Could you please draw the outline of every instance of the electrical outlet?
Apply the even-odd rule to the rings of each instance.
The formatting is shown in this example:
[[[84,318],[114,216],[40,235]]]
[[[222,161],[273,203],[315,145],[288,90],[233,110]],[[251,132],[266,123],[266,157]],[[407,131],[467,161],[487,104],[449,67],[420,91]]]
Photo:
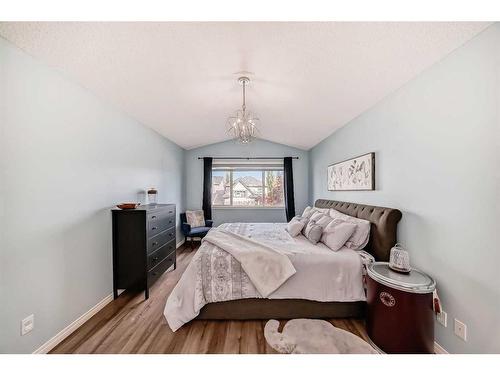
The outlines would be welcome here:
[[[443,310],[441,310],[441,312],[437,314],[436,319],[437,317],[437,320],[442,326],[447,327],[447,313]]]
[[[456,319],[454,321],[454,331],[455,335],[456,335],[462,339],[462,340],[467,341],[467,326],[462,322]]]
[[[25,318],[21,321],[21,335],[25,335],[30,332],[34,329],[34,316],[32,313],[31,315]]]

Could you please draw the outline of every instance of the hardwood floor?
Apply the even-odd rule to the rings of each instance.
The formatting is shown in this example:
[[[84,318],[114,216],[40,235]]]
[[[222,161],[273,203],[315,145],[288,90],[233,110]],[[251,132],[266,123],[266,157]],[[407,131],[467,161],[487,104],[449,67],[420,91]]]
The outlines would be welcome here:
[[[150,291],[150,298],[145,302],[143,292],[127,291],[123,293],[52,350],[51,353],[242,353],[276,353],[266,342],[264,336],[264,326],[267,320],[237,321],[209,321],[195,320],[185,325],[174,333],[169,328],[163,314],[166,299],[189,263],[196,250],[192,250],[188,245],[178,248],[177,269],[166,273],[156,282]],[[329,321],[334,325],[351,332],[366,340],[367,338],[363,320],[353,319],[333,319]],[[281,322],[282,327],[286,321]]]

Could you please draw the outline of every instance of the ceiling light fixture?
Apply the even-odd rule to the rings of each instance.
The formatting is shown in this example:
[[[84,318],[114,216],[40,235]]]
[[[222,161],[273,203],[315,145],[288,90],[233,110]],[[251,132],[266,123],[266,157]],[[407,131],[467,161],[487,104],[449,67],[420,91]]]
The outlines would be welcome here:
[[[238,82],[242,85],[242,109],[237,111],[235,116],[229,117],[227,121],[228,123],[228,132],[233,139],[243,144],[251,143],[253,139],[255,139],[258,132],[257,126],[256,126],[259,120],[246,110],[246,85],[248,85],[250,81],[249,77],[243,76],[238,78]]]

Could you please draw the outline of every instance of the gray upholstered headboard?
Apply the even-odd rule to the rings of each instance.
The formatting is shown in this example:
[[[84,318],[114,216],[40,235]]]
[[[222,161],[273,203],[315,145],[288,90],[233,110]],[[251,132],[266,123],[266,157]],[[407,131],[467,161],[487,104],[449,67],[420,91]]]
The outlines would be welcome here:
[[[322,199],[318,199],[315,203],[315,207],[322,208],[332,208],[338,211],[351,216],[370,221],[372,223],[369,242],[365,248],[366,251],[370,253],[379,261],[389,261],[390,249],[394,246],[397,241],[397,225],[403,214],[397,209],[359,204],[355,203],[344,202]]]

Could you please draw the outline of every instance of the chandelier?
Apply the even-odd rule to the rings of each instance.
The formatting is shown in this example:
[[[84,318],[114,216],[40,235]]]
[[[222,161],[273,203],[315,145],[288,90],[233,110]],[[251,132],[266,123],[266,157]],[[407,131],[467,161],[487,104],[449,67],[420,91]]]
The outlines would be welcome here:
[[[236,112],[235,116],[229,117],[227,121],[228,123],[228,132],[234,140],[244,144],[250,143],[256,136],[258,132],[256,125],[260,120],[246,110],[246,103],[245,90],[246,86],[250,81],[249,77],[243,76],[238,78],[238,82],[242,85],[242,108]]]

